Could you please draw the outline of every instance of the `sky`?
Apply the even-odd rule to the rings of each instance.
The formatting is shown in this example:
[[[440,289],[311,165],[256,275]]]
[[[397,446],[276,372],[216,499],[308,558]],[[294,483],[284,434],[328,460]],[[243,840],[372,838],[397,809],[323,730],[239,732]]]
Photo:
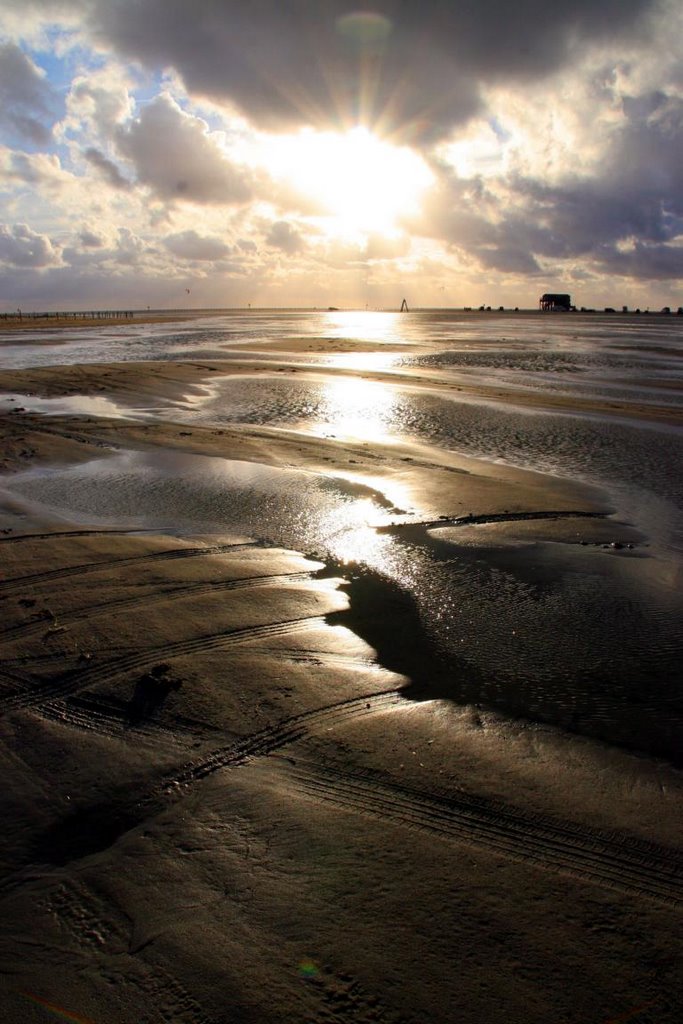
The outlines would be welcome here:
[[[330,0],[0,0],[0,311],[261,306],[361,307],[438,306],[536,307],[543,291],[569,292],[577,306],[656,309],[683,306],[683,5],[677,0],[387,0],[365,6]]]

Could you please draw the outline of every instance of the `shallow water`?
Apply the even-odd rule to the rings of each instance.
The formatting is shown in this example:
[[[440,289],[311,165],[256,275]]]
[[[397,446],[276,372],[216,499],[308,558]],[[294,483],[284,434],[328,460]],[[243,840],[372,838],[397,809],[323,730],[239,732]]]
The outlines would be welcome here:
[[[681,556],[683,543],[683,431],[662,424],[517,409],[357,379],[284,377],[215,379],[204,395],[171,410],[174,421],[219,426],[231,423],[280,426],[317,434],[370,441],[412,438],[429,445],[592,483],[604,489],[607,505],[646,534],[650,547],[631,553],[544,542],[486,548],[447,542],[435,532],[410,542],[372,529],[392,519],[391,503],[379,493],[315,475],[202,457],[126,452],[64,470],[31,471],[7,481],[14,497],[84,521],[201,533],[241,533],[333,559],[355,559],[397,581],[414,603],[415,623],[439,668],[438,695],[469,703],[480,703],[677,759],[683,746],[683,703],[679,688],[683,633]],[[675,318],[515,318],[457,317],[447,314],[252,314],[126,330],[125,337],[101,330],[58,346],[22,347],[22,359],[30,362],[200,358],[239,355],[240,343],[304,337],[324,351],[297,357],[315,364],[373,369],[402,365],[534,389],[555,388],[567,394],[622,394],[639,401],[652,396],[663,383],[680,381],[682,324]],[[387,352],[340,356],[324,347],[338,338],[387,342]],[[408,340],[417,346],[413,355],[391,349],[392,344]],[[665,399],[675,406],[681,399],[675,388]]]
[[[643,529],[661,546],[683,550],[683,429],[623,422],[605,418],[522,411],[450,398],[429,392],[400,389],[369,381],[336,379],[328,380],[241,378],[215,382],[212,396],[177,414],[184,422],[218,426],[233,423],[283,426],[310,431],[321,436],[377,441],[399,440],[408,437],[471,456],[575,479],[607,489],[612,503],[623,517]]]
[[[297,470],[277,468],[244,461],[173,452],[125,451],[70,467],[32,469],[12,476],[7,489],[30,507],[91,524],[190,533],[246,534],[263,541],[306,551],[312,548],[338,556],[342,537],[359,530],[389,523],[391,506],[382,493],[345,480]]]
[[[76,415],[133,420],[138,420],[152,415],[150,411],[140,408],[127,407],[112,399],[100,396],[82,395],[42,398],[38,396],[14,393],[0,394],[0,413],[20,411],[36,412],[47,416],[56,415]]]

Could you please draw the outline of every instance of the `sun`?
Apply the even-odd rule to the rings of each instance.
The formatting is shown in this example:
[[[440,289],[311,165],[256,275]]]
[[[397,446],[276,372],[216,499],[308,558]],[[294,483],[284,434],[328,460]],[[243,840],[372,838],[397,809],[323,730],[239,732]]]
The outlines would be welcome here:
[[[401,217],[417,212],[422,195],[433,181],[433,174],[419,155],[407,147],[397,146],[380,138],[365,128],[359,126],[342,133],[304,130],[294,135],[272,138],[268,144],[268,165],[270,173],[309,198],[320,208],[326,234],[348,238],[371,234],[397,235]]]

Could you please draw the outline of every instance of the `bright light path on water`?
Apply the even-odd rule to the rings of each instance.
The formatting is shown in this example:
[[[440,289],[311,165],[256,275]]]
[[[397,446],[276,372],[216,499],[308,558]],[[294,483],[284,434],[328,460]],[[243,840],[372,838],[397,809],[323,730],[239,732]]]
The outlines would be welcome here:
[[[406,325],[400,313],[380,311],[330,311],[325,316],[324,329],[326,338],[373,342],[384,344],[400,344],[403,338],[402,329]]]
[[[396,400],[396,393],[393,388],[380,383],[354,378],[341,378],[326,382],[322,399],[319,422],[311,424],[310,431],[318,436],[383,443],[393,440],[391,423]]]

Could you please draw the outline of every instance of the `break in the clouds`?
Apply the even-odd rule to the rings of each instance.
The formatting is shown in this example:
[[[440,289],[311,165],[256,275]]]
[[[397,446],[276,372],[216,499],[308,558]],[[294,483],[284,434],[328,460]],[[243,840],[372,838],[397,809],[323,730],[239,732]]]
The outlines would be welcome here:
[[[334,0],[254,0],[3,0],[0,14],[0,192],[5,215],[0,237],[0,302],[10,308],[41,295],[46,306],[80,294],[84,305],[106,298],[121,305],[194,303],[395,304],[408,291],[413,304],[534,303],[541,290],[571,291],[579,303],[676,305],[683,266],[683,47],[683,11],[673,0],[423,0],[385,0],[365,6]]]

